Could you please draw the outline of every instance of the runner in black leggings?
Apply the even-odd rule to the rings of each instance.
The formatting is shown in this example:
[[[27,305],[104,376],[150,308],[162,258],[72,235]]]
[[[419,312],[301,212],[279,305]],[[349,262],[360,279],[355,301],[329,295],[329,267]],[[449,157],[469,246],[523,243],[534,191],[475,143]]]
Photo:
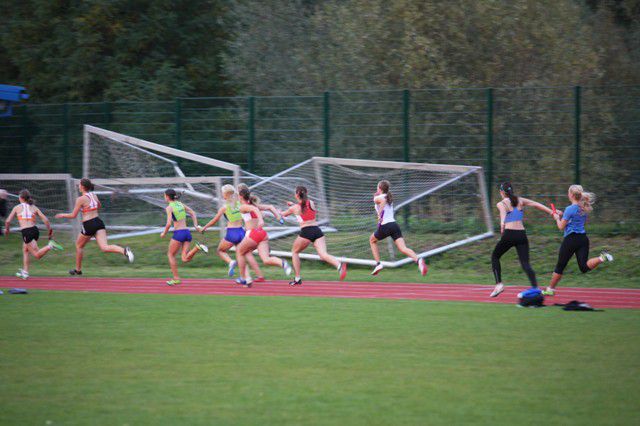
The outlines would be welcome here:
[[[558,211],[554,217],[560,230],[564,230],[564,238],[559,251],[558,261],[549,285],[543,294],[547,296],[554,296],[557,283],[561,280],[564,270],[574,253],[581,272],[586,273],[594,269],[601,264],[608,261],[613,261],[613,256],[604,250],[596,257],[588,259],[589,251],[589,240],[586,234],[585,225],[589,213],[593,209],[591,205],[595,200],[595,194],[584,191],[582,185],[571,185],[568,191],[568,197],[572,204],[565,209],[564,213]]]
[[[517,197],[510,182],[504,182],[500,187],[500,194],[503,199],[496,205],[500,214],[501,232],[502,236],[500,240],[497,244],[492,254],[492,267],[496,283],[496,286],[489,297],[496,297],[505,290],[502,281],[500,259],[510,248],[515,247],[517,251],[518,257],[521,265],[528,277],[532,287],[537,287],[537,283],[535,273],[529,263],[529,245],[525,229],[523,223],[523,212],[524,206],[531,206],[552,215],[552,210],[537,202],[521,197]]]

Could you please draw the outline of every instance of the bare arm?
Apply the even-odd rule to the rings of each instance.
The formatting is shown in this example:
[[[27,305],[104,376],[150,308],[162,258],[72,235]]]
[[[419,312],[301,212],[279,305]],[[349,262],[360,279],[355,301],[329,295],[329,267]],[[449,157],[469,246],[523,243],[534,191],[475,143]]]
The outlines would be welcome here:
[[[212,220],[211,220],[200,229],[200,232],[204,232],[210,227],[214,225],[219,221],[222,216],[226,211],[226,206],[222,206],[218,211]]]
[[[78,197],[76,200],[74,208],[72,212],[70,213],[60,213],[55,215],[56,218],[65,218],[72,219],[77,217],[83,205],[83,197]]]
[[[556,215],[556,222],[559,230],[564,230],[566,227],[568,223],[568,221],[564,219],[563,219],[558,215]]]
[[[167,206],[166,209],[167,219],[165,227],[162,233],[161,234],[161,238],[164,238],[168,232],[171,226],[172,222],[172,210],[171,206]]]
[[[195,230],[199,230],[198,222],[197,219],[195,211],[188,206],[186,205],[184,205],[185,209],[190,216],[191,216],[194,226],[197,229]]]
[[[281,221],[282,217],[280,213],[273,205],[260,204],[256,206],[262,211],[268,211],[272,213],[276,219],[276,220]]]
[[[525,197],[520,197],[524,206],[530,206],[536,209],[544,212],[550,215],[553,213],[551,209],[542,204],[529,199],[523,198]]]
[[[40,218],[46,227],[47,227],[49,236],[50,238],[53,234],[53,231],[49,221],[47,217],[43,214],[39,208],[36,208],[36,213]]]
[[[506,214],[507,214],[506,208],[502,202],[500,202],[496,204],[497,209],[498,207],[500,218],[500,230],[501,234],[504,233],[505,225]]]
[[[284,217],[288,217],[288,216],[297,214],[297,213],[299,206],[300,205],[296,204],[291,203],[289,208],[285,211],[281,212],[281,216]]]
[[[10,224],[12,220],[13,220],[17,213],[16,211],[17,207],[18,206],[15,206],[7,218],[5,222],[5,235],[8,235],[10,231]]]

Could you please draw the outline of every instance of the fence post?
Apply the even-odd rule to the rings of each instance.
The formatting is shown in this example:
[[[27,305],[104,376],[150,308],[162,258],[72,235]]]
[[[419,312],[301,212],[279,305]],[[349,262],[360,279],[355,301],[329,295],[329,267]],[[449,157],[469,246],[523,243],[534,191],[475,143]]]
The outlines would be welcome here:
[[[247,165],[249,173],[254,171],[254,155],[255,133],[255,97],[252,96],[247,98],[248,118],[248,152],[247,150],[248,158]]]
[[[409,121],[410,117],[410,91],[406,89],[403,92],[403,161],[408,162],[410,161],[410,125]]]
[[[21,169],[22,173],[29,173],[28,150],[28,146],[30,130],[30,126],[28,116],[28,108],[26,104],[22,108],[22,125],[23,135],[21,147],[21,154],[22,162]]]
[[[575,86],[574,90],[575,112],[575,177],[574,179],[576,184],[580,184],[580,164],[581,136],[581,86]]]
[[[63,139],[63,169],[65,173],[69,173],[69,154],[70,156],[69,147],[69,107],[68,103],[64,103],[63,106]]]
[[[324,135],[324,156],[329,158],[330,154],[330,92],[325,90],[323,101],[323,115],[324,121],[323,125]]]
[[[486,143],[486,170],[487,192],[488,201],[491,202],[491,197],[492,189],[494,184],[493,179],[493,139],[494,135],[493,128],[494,98],[493,88],[488,88],[486,91],[487,126]]]

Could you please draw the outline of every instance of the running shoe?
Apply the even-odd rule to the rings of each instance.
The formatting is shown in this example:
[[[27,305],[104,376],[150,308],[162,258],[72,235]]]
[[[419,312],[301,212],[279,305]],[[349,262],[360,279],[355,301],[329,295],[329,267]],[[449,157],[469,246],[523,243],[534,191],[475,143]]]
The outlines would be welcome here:
[[[378,275],[378,274],[384,267],[381,263],[377,263],[372,272],[371,271],[371,275]]]
[[[73,269],[68,271],[70,275],[74,276],[75,275],[82,275],[82,271],[75,269]]]
[[[181,284],[181,280],[179,279],[172,279],[166,282],[166,284],[170,286],[173,286]]]
[[[340,266],[339,267],[339,280],[342,281],[346,278],[347,272],[347,265],[345,262],[341,262]]]
[[[500,283],[498,285],[497,283],[494,289],[490,295],[491,298],[496,297],[501,294],[504,290],[504,285]]]
[[[555,290],[551,288],[547,287],[548,288],[541,293],[545,296],[555,296]]]
[[[300,279],[294,279],[293,281],[289,282],[289,285],[293,287],[298,285],[302,285],[302,280]]]
[[[420,272],[422,276],[424,276],[426,275],[428,271],[428,267],[425,262],[423,258],[420,258],[418,261],[418,267]]]
[[[262,283],[266,281],[264,277],[258,277],[252,282],[258,283]]]
[[[205,245],[199,242],[196,242],[195,245],[199,250],[205,252],[203,253],[207,253],[209,252],[209,248]]]
[[[25,271],[23,269],[19,269],[19,270],[15,275],[15,276],[24,280],[26,280],[29,278],[29,274]]]
[[[133,263],[134,261],[134,255],[132,251],[129,247],[125,247],[124,252],[124,256],[128,259],[129,263]]]
[[[60,251],[64,250],[63,246],[59,244],[59,243],[52,239],[52,240],[49,241],[48,246],[50,246],[53,250],[57,250]]]
[[[614,259],[612,255],[605,249],[603,250],[602,250],[599,257],[604,262],[612,262]]]
[[[253,281],[250,279],[248,279],[248,281],[247,279],[243,285],[243,287],[247,288],[251,288],[252,286]]]
[[[243,285],[243,286],[246,285],[246,281],[242,278],[237,278],[235,281],[236,284]]]
[[[292,271],[292,269],[291,267],[286,260],[283,259],[282,262],[282,266],[286,275],[288,276],[291,275]]]
[[[229,277],[233,277],[235,274],[235,269],[237,266],[237,262],[234,260],[233,260],[229,263],[228,268],[228,275]]]

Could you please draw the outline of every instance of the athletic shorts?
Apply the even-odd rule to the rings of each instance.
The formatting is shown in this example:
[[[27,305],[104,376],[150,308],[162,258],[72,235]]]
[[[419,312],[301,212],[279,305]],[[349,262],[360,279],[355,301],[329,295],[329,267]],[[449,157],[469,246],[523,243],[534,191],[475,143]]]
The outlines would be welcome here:
[[[27,244],[31,242],[32,241],[38,241],[39,237],[39,230],[37,226],[21,229],[21,232],[24,243]]]
[[[248,235],[254,242],[259,243],[263,241],[268,239],[268,236],[266,232],[261,228],[258,228],[250,230]]]
[[[192,240],[192,236],[189,229],[179,229],[181,230],[176,230],[173,232],[172,239],[182,243],[187,242],[191,242]]]
[[[377,230],[374,233],[375,238],[378,240],[382,240],[390,236],[394,241],[402,237],[402,233],[398,225],[395,221],[393,222],[389,222],[383,225],[379,225]]]
[[[299,236],[312,242],[314,242],[318,239],[324,236],[324,235],[320,227],[316,226],[307,226],[300,229],[300,231]]]
[[[235,245],[239,244],[244,238],[246,233],[245,234],[245,230],[241,227],[233,227],[231,228],[227,228],[226,230],[226,234],[224,238],[227,241]]]
[[[104,222],[98,217],[82,222],[82,229],[81,234],[87,236],[94,236],[99,230],[106,229]]]

